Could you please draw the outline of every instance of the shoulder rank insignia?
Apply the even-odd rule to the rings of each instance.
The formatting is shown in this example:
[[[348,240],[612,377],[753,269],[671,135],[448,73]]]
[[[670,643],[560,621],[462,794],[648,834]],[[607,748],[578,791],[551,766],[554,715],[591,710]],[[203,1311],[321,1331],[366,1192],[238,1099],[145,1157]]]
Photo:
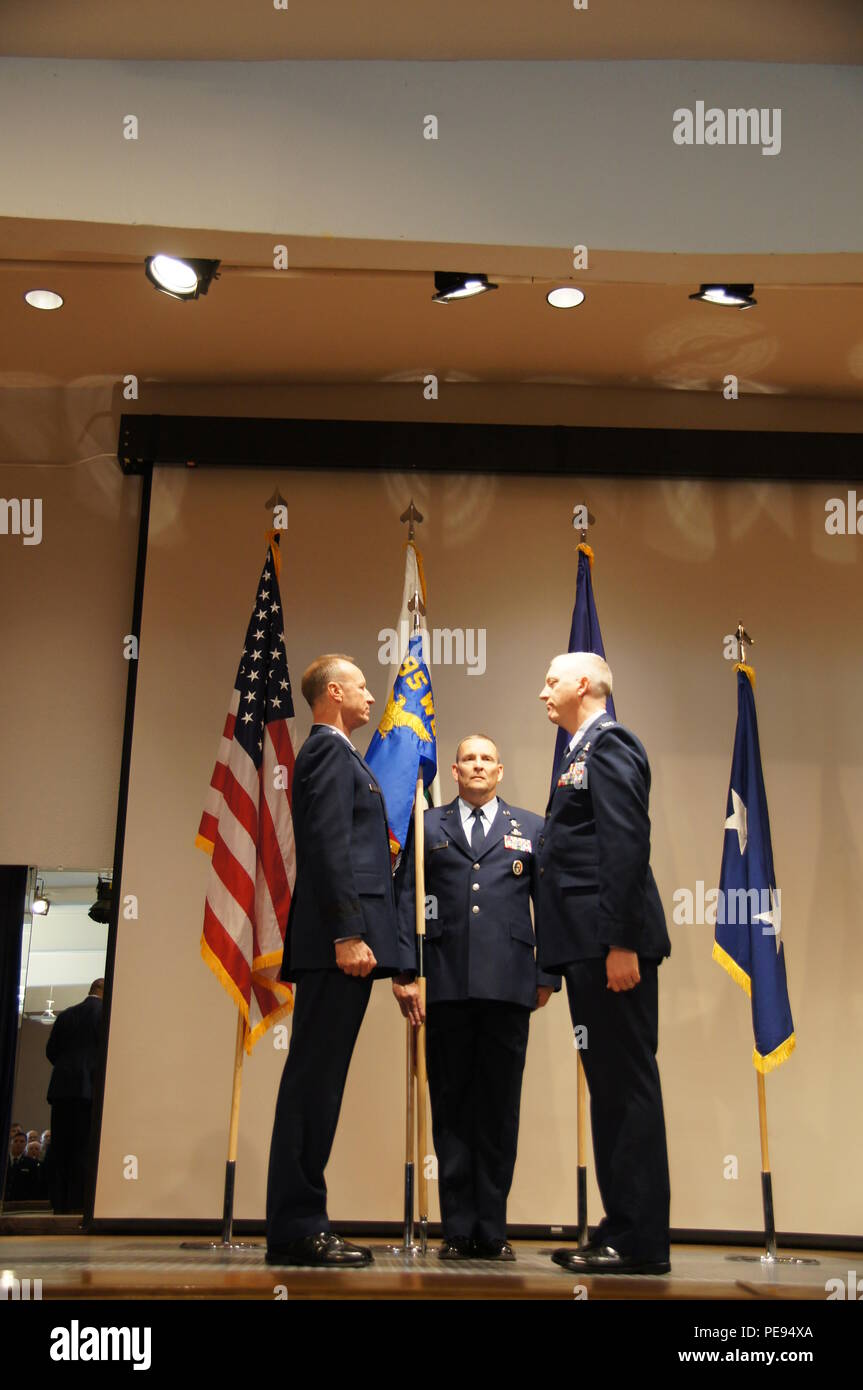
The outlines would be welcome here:
[[[613,726],[616,722],[615,720],[608,720],[601,722],[599,727],[603,729]]]

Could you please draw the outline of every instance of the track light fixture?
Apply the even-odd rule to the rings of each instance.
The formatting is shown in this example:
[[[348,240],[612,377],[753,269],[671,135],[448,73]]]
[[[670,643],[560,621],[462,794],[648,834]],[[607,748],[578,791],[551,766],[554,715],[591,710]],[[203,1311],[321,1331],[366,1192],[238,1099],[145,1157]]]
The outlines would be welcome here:
[[[701,284],[699,292],[689,296],[690,300],[695,300],[743,309],[755,306],[757,302],[753,297],[754,284]]]
[[[109,923],[112,901],[112,879],[99,876],[97,882],[97,901],[89,908],[88,916],[97,923],[104,924]]]
[[[220,260],[177,258],[160,254],[145,258],[145,272],[148,279],[160,292],[179,300],[193,300],[207,292],[214,278],[219,278],[217,273]]]
[[[479,274],[444,272],[435,272],[434,279],[436,293],[433,297],[433,303],[448,303],[452,300],[470,297],[499,288],[496,284],[490,283],[485,275]]]

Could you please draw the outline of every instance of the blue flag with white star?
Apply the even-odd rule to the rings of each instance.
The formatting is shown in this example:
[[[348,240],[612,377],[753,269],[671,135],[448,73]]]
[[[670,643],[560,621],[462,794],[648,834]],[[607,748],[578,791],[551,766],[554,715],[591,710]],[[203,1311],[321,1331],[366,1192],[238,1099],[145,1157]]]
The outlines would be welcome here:
[[[751,997],[754,1038],[753,1064],[764,1074],[788,1058],[796,1043],[787,987],[784,945],[781,939],[781,904],[774,871],[767,801],[763,778],[753,686],[753,668],[737,664],[738,716],[726,810],[725,833],[713,957]]]
[[[422,767],[424,788],[428,789],[434,780],[437,768],[435,714],[431,681],[424,654],[424,633],[421,629],[412,635],[382,718],[365,755],[365,761],[374,772],[383,791],[389,827],[391,851],[395,859],[404,849],[413,811],[418,773]]]
[[[578,545],[578,563],[576,581],[576,593],[567,652],[592,652],[605,659],[605,655],[594,597],[592,582],[593,551],[586,543]],[[551,783],[552,795],[555,789],[559,772],[571,734],[559,726],[556,740]],[[609,694],[605,702],[609,718],[616,719],[613,697]]]

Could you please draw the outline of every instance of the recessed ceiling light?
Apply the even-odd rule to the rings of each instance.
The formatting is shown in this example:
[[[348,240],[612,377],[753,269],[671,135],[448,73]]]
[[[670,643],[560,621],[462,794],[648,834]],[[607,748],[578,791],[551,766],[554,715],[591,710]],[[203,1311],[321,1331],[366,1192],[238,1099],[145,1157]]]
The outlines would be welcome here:
[[[553,307],[564,309],[575,307],[581,304],[585,298],[584,292],[573,286],[563,286],[550,291],[547,296],[547,302]]]
[[[54,310],[62,306],[64,302],[60,295],[47,289],[33,289],[24,294],[25,301],[32,307],[43,310]]]

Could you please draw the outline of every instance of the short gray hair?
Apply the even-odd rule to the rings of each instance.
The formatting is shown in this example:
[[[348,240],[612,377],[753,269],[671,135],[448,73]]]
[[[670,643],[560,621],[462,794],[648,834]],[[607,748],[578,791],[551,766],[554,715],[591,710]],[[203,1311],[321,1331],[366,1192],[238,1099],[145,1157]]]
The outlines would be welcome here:
[[[599,698],[605,698],[612,694],[613,679],[611,670],[604,658],[593,652],[573,652],[560,654],[555,660],[565,664],[569,672],[577,676],[587,675],[590,681],[589,690],[590,695]]]

